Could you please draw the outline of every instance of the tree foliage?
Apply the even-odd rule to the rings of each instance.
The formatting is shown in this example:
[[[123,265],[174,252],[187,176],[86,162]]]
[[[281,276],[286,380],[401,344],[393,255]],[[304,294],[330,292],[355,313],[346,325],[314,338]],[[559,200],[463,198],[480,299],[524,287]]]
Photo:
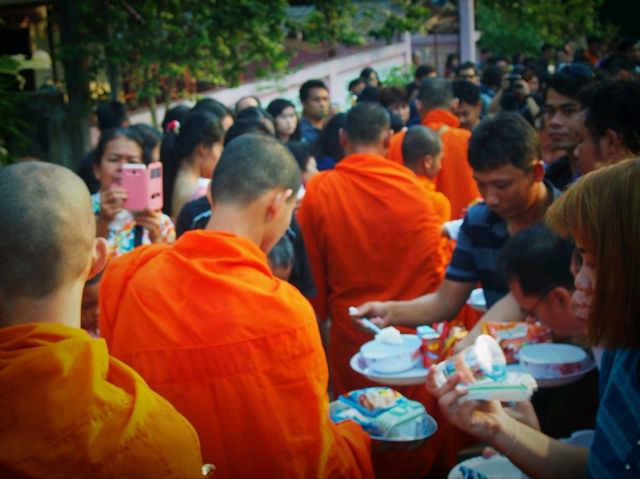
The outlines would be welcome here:
[[[141,0],[128,2],[124,0],[77,0],[78,24],[82,41],[66,48],[65,54],[86,62],[89,76],[95,79],[100,71],[108,70],[112,86],[118,85],[117,79],[124,78],[141,100],[150,100],[152,108],[156,98],[162,96],[167,100],[184,90],[190,79],[221,85],[234,85],[240,81],[244,72],[250,68],[258,74],[282,70],[288,66],[288,58],[283,48],[284,26],[287,2],[283,0],[273,0],[257,2],[250,0],[236,0],[232,2],[221,0]]]
[[[598,11],[604,0],[537,0],[533,1],[517,0],[477,0],[477,28],[481,31],[480,46],[487,47],[496,52],[507,54],[518,52],[530,55],[538,55],[541,44],[548,43],[559,46],[569,41],[579,39],[590,34],[603,34],[603,28],[598,19]]]
[[[312,44],[323,44],[331,56],[334,56],[338,45],[364,45],[369,37],[380,39],[390,42],[397,35],[407,31],[415,33],[422,32],[429,12],[424,0],[390,0],[386,2],[372,2],[348,0],[312,0],[308,3],[315,8],[298,28],[303,31],[305,40]]]

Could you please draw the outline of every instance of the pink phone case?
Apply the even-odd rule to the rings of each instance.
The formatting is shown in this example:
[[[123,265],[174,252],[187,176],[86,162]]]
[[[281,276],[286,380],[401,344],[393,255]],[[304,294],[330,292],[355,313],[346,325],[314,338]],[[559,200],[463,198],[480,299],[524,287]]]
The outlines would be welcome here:
[[[127,192],[127,199],[124,204],[125,209],[132,211],[156,211],[161,209],[163,205],[162,172],[162,164],[159,162],[153,162],[147,166],[139,164],[125,164],[123,167],[122,186]]]

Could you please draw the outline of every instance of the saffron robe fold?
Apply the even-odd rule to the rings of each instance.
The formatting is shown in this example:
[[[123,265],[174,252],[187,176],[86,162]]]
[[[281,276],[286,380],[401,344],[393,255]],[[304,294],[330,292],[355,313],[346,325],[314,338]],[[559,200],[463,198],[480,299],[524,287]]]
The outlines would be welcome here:
[[[167,401],[151,390],[138,374],[120,361],[109,357],[104,340],[90,338],[85,331],[56,323],[33,323],[0,328],[0,474],[4,478],[23,477],[40,478],[63,477],[112,478],[202,478],[200,448],[198,438],[193,428]]]
[[[298,220],[305,239],[318,293],[311,301],[320,320],[331,317],[329,352],[334,394],[341,394],[354,389],[375,385],[351,369],[348,361],[372,336],[355,328],[348,314],[348,308],[370,300],[411,299],[436,290],[442,279],[444,266],[441,256],[441,223],[424,189],[413,172],[389,159],[371,154],[349,155],[339,162],[334,170],[322,172],[311,179],[298,213]],[[443,450],[447,442],[447,426],[442,419],[437,437],[430,440],[426,447],[410,453],[375,453],[373,457],[377,477],[422,477],[429,472],[438,456],[447,461],[443,469],[456,463]],[[421,386],[394,387],[408,397],[423,402],[429,412],[439,418],[436,400]]]
[[[316,320],[310,304],[293,286],[274,277],[269,268],[266,255],[251,240],[224,233],[198,230],[185,233],[173,246],[155,245],[139,248],[111,263],[102,279],[100,321],[101,329],[114,355],[136,368],[149,383],[191,421],[200,436],[204,461],[216,464],[215,478],[304,478],[373,477],[368,437],[356,423],[331,424],[328,412],[328,371]]]
[[[421,123],[439,133],[443,142],[444,152],[441,169],[436,178],[436,189],[444,194],[450,200],[452,211],[452,219],[462,218],[467,208],[481,197],[473,176],[473,171],[468,162],[468,144],[471,133],[467,130],[459,128],[459,120],[454,114],[443,109],[434,109],[423,116]]]

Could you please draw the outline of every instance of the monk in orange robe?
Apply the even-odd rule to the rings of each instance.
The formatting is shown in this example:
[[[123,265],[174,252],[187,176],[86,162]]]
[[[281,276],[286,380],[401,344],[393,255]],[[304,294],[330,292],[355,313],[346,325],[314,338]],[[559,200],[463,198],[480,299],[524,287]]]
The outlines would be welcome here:
[[[421,116],[421,123],[439,133],[444,145],[443,165],[435,180],[437,190],[443,193],[450,200],[452,211],[452,219],[462,218],[467,208],[482,197],[473,178],[473,172],[468,162],[468,143],[471,133],[467,130],[459,128],[459,118],[451,112],[451,107],[455,102],[451,82],[442,78],[428,78],[422,82],[416,102]]]
[[[345,130],[341,134],[341,142],[347,154],[331,171],[322,172],[310,180],[297,216],[306,242],[318,294],[311,300],[319,320],[331,320],[329,335],[329,353],[334,393],[339,394],[374,384],[350,368],[349,361],[372,336],[357,329],[348,314],[348,307],[378,297],[408,299],[437,289],[443,275],[443,264],[440,254],[441,225],[432,205],[414,174],[406,168],[385,158],[390,133],[388,115],[378,104],[363,102],[353,107],[347,115]],[[444,422],[437,433],[422,449],[408,453],[382,453],[375,451],[373,458],[377,477],[424,477],[432,468],[436,460],[444,459],[443,447],[448,438]],[[406,396],[424,403],[428,411],[438,417],[437,404],[421,385],[395,388]],[[453,466],[450,455],[447,466]]]
[[[100,271],[108,254],[105,239],[95,238],[96,228],[89,193],[80,178],[63,167],[37,162],[24,162],[0,170],[0,290],[0,465],[0,477],[8,478],[88,477],[93,478],[203,478],[199,441],[194,429],[170,404],[151,389],[135,371],[109,356],[104,340],[91,338],[81,328],[81,298],[85,281]]]
[[[212,178],[212,216],[205,230],[187,232],[172,246],[144,246],[112,262],[104,275],[101,286],[100,328],[113,354],[137,369],[148,382],[190,420],[200,435],[203,457],[216,466],[215,478],[373,478],[369,438],[357,423],[349,421],[334,425],[329,418],[328,371],[317,323],[311,306],[296,288],[272,275],[266,255],[285,232],[290,222],[301,180],[300,168],[286,148],[268,136],[247,134],[232,140],[225,149]]]

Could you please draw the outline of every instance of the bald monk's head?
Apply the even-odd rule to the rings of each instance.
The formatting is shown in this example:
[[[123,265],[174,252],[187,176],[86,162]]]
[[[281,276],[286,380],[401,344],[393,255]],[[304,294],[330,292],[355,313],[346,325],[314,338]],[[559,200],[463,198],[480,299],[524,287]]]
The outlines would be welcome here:
[[[296,161],[288,149],[279,141],[271,137],[255,134],[245,134],[234,139],[226,146],[219,162],[216,166],[211,183],[212,216],[208,228],[232,233],[247,237],[254,241],[267,254],[288,228],[295,203],[295,199],[301,184],[301,171]]]
[[[364,153],[372,153],[381,155],[385,155],[388,147],[391,134],[390,127],[390,118],[387,110],[377,103],[369,102],[360,102],[350,109],[347,114],[344,127],[340,132],[340,137],[341,143],[347,154]]]
[[[434,179],[441,167],[443,152],[443,145],[438,133],[427,127],[420,125],[415,125],[408,129],[403,139],[402,148],[402,152],[404,165],[418,175]]]
[[[278,141],[265,135],[253,134],[245,134],[234,139],[226,146],[218,164],[215,169],[211,183],[211,193],[213,201],[217,203],[229,203],[248,204],[269,191],[278,188],[296,193],[301,186],[301,174],[299,166],[288,149]]]
[[[95,262],[96,227],[88,190],[80,178],[69,170],[60,166],[34,161],[30,161],[9,166],[0,170],[0,266],[0,324],[5,325],[23,321],[14,316],[16,306],[21,308],[30,303],[41,302],[50,296],[74,285],[81,289]],[[80,304],[78,300],[78,326]]]

